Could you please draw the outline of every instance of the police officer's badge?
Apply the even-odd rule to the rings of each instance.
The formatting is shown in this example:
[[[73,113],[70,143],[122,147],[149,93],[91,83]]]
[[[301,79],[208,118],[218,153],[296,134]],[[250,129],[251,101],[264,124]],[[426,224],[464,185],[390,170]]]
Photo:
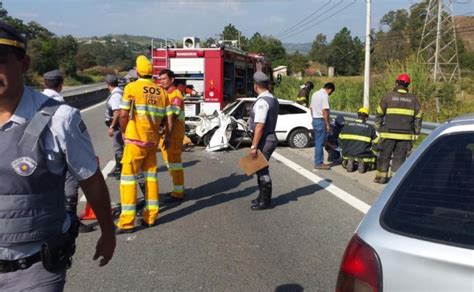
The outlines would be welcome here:
[[[27,157],[22,157],[13,161],[11,164],[16,173],[22,176],[30,176],[35,170],[37,166],[37,162],[31,158]]]

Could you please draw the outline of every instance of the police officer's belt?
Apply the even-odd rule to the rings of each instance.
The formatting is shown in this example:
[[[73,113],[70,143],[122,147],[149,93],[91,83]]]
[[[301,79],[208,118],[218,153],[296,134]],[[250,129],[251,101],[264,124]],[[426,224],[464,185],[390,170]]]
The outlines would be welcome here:
[[[18,270],[22,270],[27,269],[37,262],[41,261],[41,253],[39,252],[35,254],[28,257],[16,260],[0,260],[0,273],[5,273],[14,272]]]

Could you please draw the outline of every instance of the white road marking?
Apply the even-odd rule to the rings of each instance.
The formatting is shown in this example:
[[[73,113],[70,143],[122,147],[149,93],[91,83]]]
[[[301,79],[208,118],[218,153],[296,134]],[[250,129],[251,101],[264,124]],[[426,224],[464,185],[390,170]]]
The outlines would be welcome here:
[[[92,106],[89,107],[81,110],[81,112],[85,112],[98,107],[101,106],[102,106],[106,103],[105,102],[106,101],[101,102]]]
[[[315,174],[290,160],[282,155],[278,153],[274,152],[271,158],[274,158],[297,172],[311,181],[317,184],[338,198],[342,200],[356,209],[365,214],[367,213],[371,206],[350,194],[328,182]]]
[[[102,170],[101,172],[105,180],[107,177],[108,173],[110,173],[115,166],[115,162],[114,160],[110,160]],[[81,199],[80,197],[80,202],[85,202],[87,201],[84,195],[82,195]]]

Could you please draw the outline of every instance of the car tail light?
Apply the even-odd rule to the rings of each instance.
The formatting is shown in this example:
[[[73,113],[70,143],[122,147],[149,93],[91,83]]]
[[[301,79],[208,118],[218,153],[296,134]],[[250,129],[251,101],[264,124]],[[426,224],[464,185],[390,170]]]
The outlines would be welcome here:
[[[337,281],[336,292],[380,292],[382,285],[382,273],[380,261],[378,256],[373,248],[371,247],[356,235],[354,235],[347,247],[343,257]]]

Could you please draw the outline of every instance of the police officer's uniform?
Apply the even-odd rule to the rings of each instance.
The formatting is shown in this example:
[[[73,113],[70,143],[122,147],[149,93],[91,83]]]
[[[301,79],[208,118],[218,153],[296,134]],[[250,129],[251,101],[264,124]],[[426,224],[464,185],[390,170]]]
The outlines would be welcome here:
[[[118,180],[120,178],[120,174],[122,167],[121,161],[123,156],[124,147],[124,143],[120,127],[118,120],[113,129],[113,140],[114,154],[116,165],[115,169],[113,173]],[[114,112],[120,110],[120,103],[122,98],[123,92],[121,88],[117,86],[111,92],[107,98],[105,103],[106,107],[105,112],[105,124],[110,128],[113,118]],[[106,82],[109,84],[114,83],[118,83],[118,80],[116,76],[110,74],[106,76]]]
[[[64,78],[60,70],[56,69],[55,70],[49,71],[43,74],[43,78],[46,80],[57,81],[62,81]],[[60,93],[53,89],[49,88],[45,88],[42,93],[48,96],[49,97],[54,99],[60,102],[65,102],[64,98]]]
[[[249,124],[251,130],[255,133],[256,123],[264,123],[263,133],[258,146],[257,144],[257,149],[261,151],[267,160],[268,162],[272,154],[276,148],[278,142],[275,131],[279,110],[279,103],[277,98],[272,95],[268,90],[258,95],[257,99],[254,104],[250,115]],[[269,171],[269,167],[267,167],[257,172],[257,179],[259,187],[259,195],[253,202],[252,209],[258,210],[267,208],[271,206],[272,188],[272,182]],[[253,76],[256,83],[264,83],[269,81],[267,76],[258,70]]]
[[[71,224],[70,219],[66,214],[64,204],[64,175],[67,167],[77,181],[85,180],[95,174],[98,166],[89,135],[77,109],[65,105],[61,105],[45,96],[25,86],[22,98],[10,120],[0,127],[0,154],[0,177],[2,181],[0,191],[0,291],[16,291],[41,286],[51,287],[60,290],[64,286],[65,276],[65,269],[53,273],[45,270],[38,255],[42,244],[47,240],[67,232]],[[47,112],[48,107],[43,107],[48,102],[53,109],[44,130],[39,132],[39,123],[30,122],[39,110]],[[47,116],[47,114],[40,114],[36,116]],[[37,138],[39,143],[34,143]],[[15,145],[19,147],[9,147]]]

